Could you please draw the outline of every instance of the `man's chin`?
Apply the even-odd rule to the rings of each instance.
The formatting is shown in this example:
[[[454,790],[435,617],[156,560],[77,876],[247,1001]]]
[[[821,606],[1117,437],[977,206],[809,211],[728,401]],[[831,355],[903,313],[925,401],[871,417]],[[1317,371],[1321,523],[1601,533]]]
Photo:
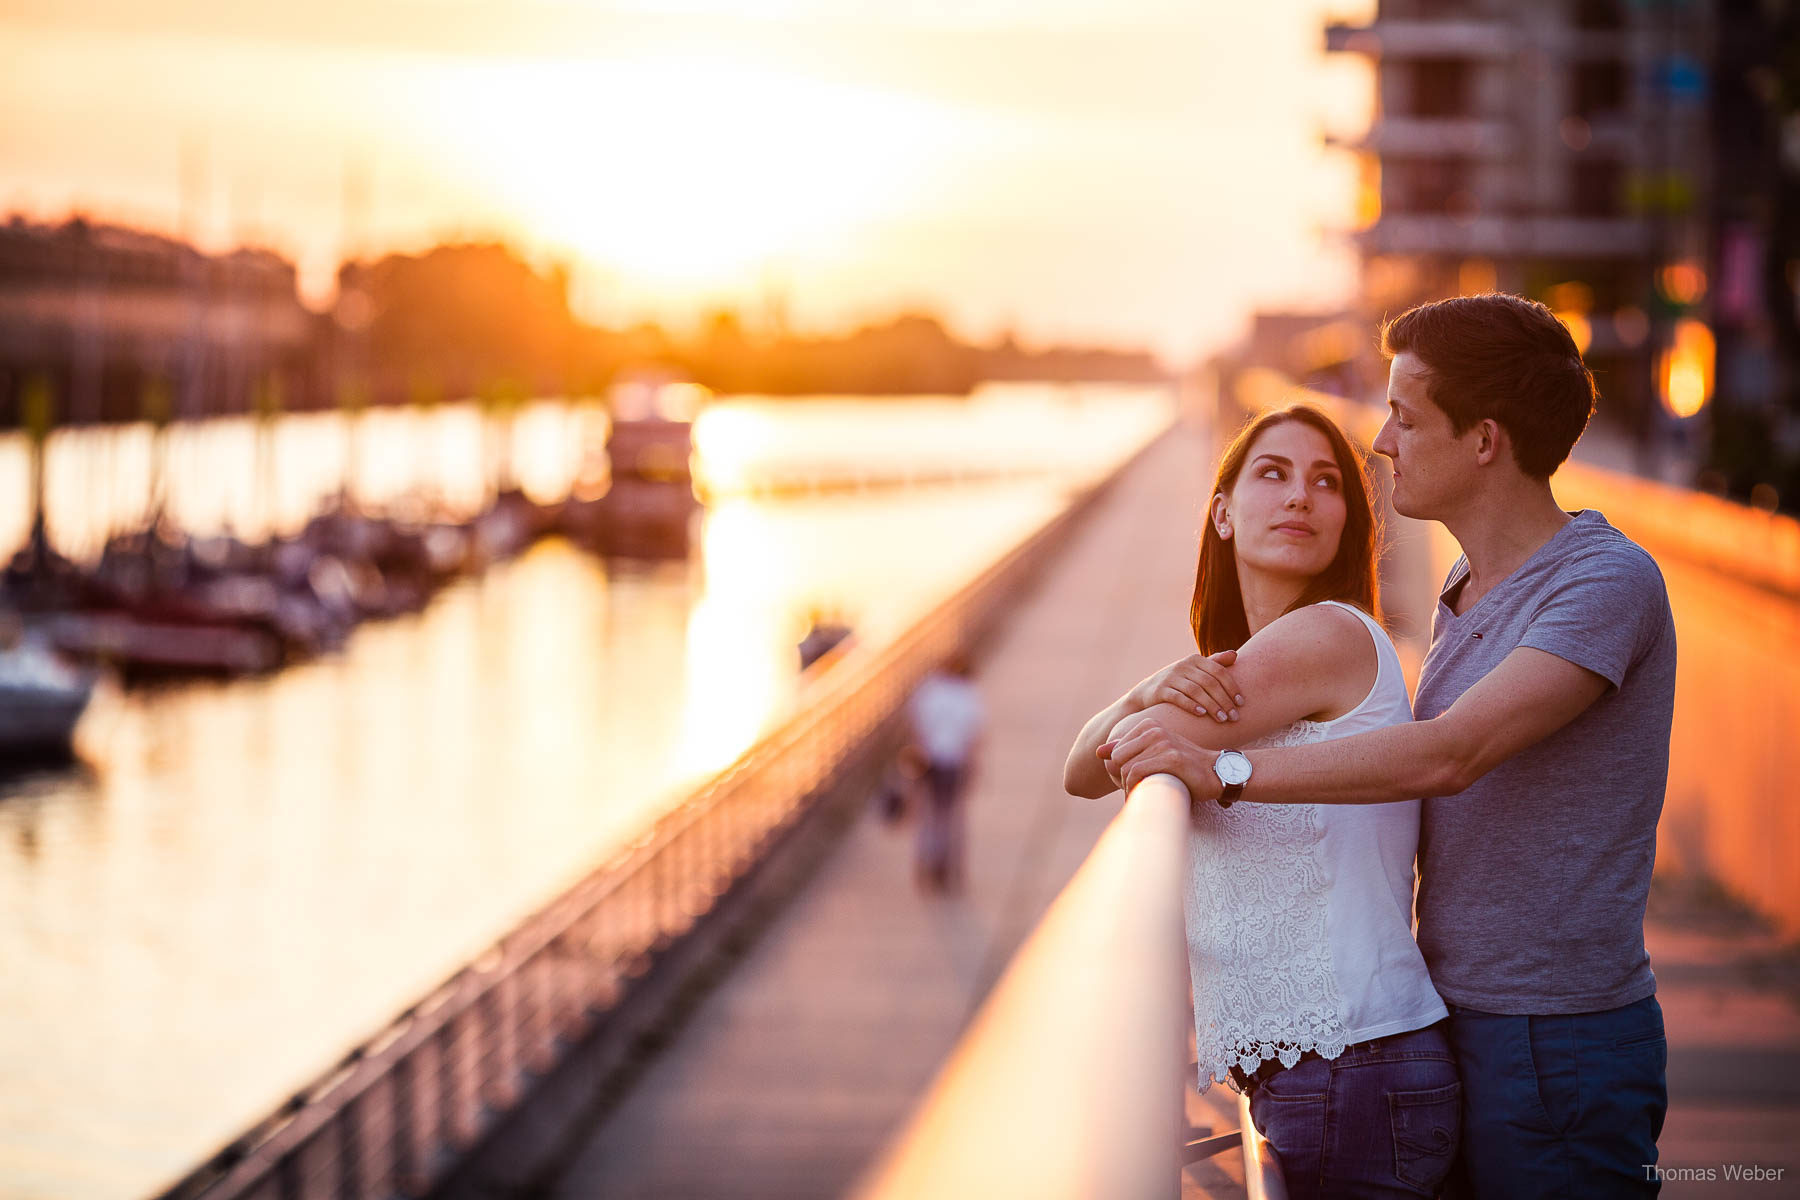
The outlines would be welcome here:
[[[1415,503],[1409,498],[1397,494],[1391,497],[1390,503],[1395,513],[1403,517],[1422,520],[1429,519],[1428,515]]]

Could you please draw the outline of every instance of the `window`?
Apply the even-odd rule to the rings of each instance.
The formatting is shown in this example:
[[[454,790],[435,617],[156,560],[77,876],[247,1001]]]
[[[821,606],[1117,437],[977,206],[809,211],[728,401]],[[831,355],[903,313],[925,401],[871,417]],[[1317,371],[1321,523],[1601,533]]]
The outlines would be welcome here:
[[[1576,27],[1583,30],[1600,31],[1620,30],[1625,27],[1624,10],[1620,0],[1579,0],[1575,6],[1574,19]]]
[[[1618,161],[1577,161],[1572,168],[1571,191],[1571,210],[1576,216],[1591,217],[1609,217],[1621,215],[1622,207],[1623,170]]]
[[[1397,211],[1412,213],[1449,214],[1461,216],[1472,215],[1476,207],[1469,186],[1467,164],[1461,161],[1431,159],[1407,162],[1389,167],[1395,177],[1395,192],[1393,198]]]
[[[1450,59],[1423,59],[1412,65],[1412,115],[1424,117],[1453,117],[1467,115],[1469,104],[1469,82],[1471,67],[1466,61]]]
[[[1619,112],[1626,107],[1628,87],[1627,71],[1624,62],[1617,60],[1603,60],[1582,63],[1574,70],[1573,89],[1575,114],[1585,119],[1600,114]]]

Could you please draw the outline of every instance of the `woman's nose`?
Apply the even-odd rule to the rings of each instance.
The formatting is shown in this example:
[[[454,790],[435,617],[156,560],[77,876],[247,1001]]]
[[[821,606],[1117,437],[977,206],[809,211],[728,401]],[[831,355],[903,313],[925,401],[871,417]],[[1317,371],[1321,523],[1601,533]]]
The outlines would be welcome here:
[[[1310,494],[1304,487],[1296,490],[1291,491],[1286,503],[1286,507],[1293,509],[1309,508],[1310,504]]]

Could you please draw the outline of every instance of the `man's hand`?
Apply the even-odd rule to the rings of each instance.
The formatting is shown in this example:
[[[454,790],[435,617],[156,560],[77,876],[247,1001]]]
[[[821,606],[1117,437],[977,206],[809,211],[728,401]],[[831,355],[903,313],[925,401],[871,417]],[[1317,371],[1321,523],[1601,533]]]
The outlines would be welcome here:
[[[1238,706],[1245,702],[1230,669],[1236,663],[1236,650],[1226,650],[1207,656],[1195,654],[1172,663],[1143,680],[1132,691],[1132,700],[1137,710],[1142,711],[1158,703],[1171,703],[1184,710],[1222,722],[1238,719]]]
[[[1122,737],[1102,744],[1097,750],[1110,777],[1128,793],[1137,782],[1157,773],[1172,774],[1183,782],[1195,804],[1217,798],[1223,786],[1210,767],[1217,752],[1202,747],[1174,732],[1158,713],[1149,713]]]

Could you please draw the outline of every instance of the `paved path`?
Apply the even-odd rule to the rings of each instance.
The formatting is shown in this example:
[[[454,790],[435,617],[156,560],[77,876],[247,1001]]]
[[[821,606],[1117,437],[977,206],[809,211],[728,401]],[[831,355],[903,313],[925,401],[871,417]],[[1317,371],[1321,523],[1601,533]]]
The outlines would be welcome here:
[[[1800,954],[1712,897],[1687,895],[1659,882],[1653,893],[1646,935],[1670,1044],[1668,1080],[1671,1106],[1659,1146],[1659,1166],[1714,1174],[1714,1178],[1679,1179],[1664,1183],[1665,1198],[1800,1197]],[[1729,1171],[1751,1165],[1782,1172],[1780,1178],[1733,1182]]]
[[[924,1090],[987,987],[1091,848],[1118,802],[1075,800],[1061,790],[1062,756],[1085,719],[1156,666],[1190,651],[1185,632],[1197,511],[1210,476],[1211,452],[1200,434],[1183,428],[1163,439],[1084,523],[980,663],[979,682],[992,714],[983,763],[969,798],[968,887],[953,898],[917,894],[910,872],[910,829],[890,829],[869,815],[857,823],[821,870],[694,1016],[575,1161],[556,1195],[563,1198],[834,1197],[841,1195]]]

